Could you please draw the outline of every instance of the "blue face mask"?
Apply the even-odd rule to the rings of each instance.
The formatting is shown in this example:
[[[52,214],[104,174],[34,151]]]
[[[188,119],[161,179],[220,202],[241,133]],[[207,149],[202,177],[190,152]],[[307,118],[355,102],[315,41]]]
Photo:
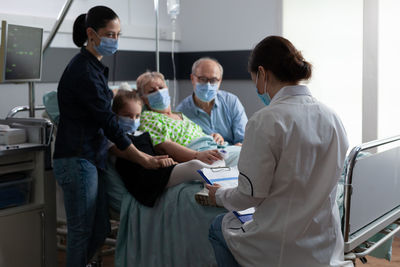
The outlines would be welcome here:
[[[134,120],[128,117],[119,116],[118,120],[119,124],[126,133],[133,133],[137,130],[140,125],[140,118]]]
[[[195,95],[202,101],[205,102],[209,102],[214,99],[217,93],[218,87],[218,83],[213,84],[207,83],[201,84],[203,83],[196,83]]]
[[[118,39],[103,37],[98,36],[98,35],[95,31],[96,35],[100,38],[100,43],[98,46],[94,45],[94,49],[95,49],[97,53],[103,56],[108,56],[112,55],[117,51],[118,47]]]
[[[164,88],[160,90],[159,90],[147,95],[147,98],[149,102],[150,107],[155,110],[161,111],[164,110],[170,106],[170,98],[168,88]]]
[[[258,96],[265,105],[268,106],[270,104],[271,100],[270,96],[269,95],[266,91],[266,87],[267,83],[265,83],[264,92],[263,94],[259,94],[258,91],[258,90],[256,86],[256,90]],[[258,78],[258,70],[257,72],[256,81],[256,85],[257,87]]]

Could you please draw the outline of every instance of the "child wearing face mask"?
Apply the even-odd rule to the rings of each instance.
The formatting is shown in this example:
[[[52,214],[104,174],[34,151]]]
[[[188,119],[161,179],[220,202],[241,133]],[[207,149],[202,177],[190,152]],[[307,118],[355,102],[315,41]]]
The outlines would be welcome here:
[[[196,180],[201,179],[196,170],[206,167],[213,167],[198,160],[193,160],[164,168],[154,169],[145,169],[140,165],[123,158],[116,146],[112,146],[109,151],[117,156],[115,166],[117,171],[121,177],[127,189],[133,197],[142,204],[150,207],[154,206],[155,202],[165,189],[187,181]],[[140,116],[143,105],[141,98],[137,95],[135,91],[119,90],[113,100],[112,110],[118,115],[118,122],[132,142],[139,150],[152,156],[156,155],[149,133],[145,132],[137,131],[140,124]]]

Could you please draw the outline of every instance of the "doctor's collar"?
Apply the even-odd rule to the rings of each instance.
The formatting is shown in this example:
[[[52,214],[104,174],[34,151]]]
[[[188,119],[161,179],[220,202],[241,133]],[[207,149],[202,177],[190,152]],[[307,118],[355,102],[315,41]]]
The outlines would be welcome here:
[[[305,95],[312,96],[312,95],[307,86],[303,85],[292,85],[290,86],[286,86],[281,88],[275,95],[272,99],[271,102],[271,103],[276,101],[275,100],[280,98],[284,96],[288,96]]]

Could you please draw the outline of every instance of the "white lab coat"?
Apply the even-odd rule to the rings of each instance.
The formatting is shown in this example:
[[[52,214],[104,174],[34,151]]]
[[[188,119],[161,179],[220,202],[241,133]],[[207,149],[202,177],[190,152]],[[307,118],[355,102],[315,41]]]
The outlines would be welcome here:
[[[313,98],[305,85],[283,87],[273,98],[270,105],[255,113],[248,122],[238,165],[240,171],[238,189],[240,193],[259,198],[265,198],[256,209],[252,221],[241,225],[232,213],[228,213],[224,218],[222,225],[224,237],[233,255],[241,266],[305,267],[340,266],[353,266],[351,262],[343,262],[343,241],[338,210],[335,199],[337,182],[343,166],[348,145],[346,134],[341,121],[334,112]],[[217,192],[217,198],[224,197]],[[228,200],[218,199],[222,203]]]

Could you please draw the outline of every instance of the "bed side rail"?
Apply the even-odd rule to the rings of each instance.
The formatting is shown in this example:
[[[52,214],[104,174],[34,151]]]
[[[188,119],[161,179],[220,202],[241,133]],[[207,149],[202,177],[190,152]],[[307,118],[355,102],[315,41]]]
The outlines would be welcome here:
[[[400,135],[394,137],[370,142],[362,144],[353,148],[347,158],[347,163],[345,171],[344,192],[344,206],[343,229],[343,233],[345,245],[345,253],[354,252],[356,257],[363,257],[377,248],[386,241],[392,237],[395,233],[400,231],[400,206],[395,207],[388,212],[367,225],[356,232],[350,232],[351,225],[350,224],[350,219],[351,199],[353,191],[353,173],[355,165],[357,161],[357,156],[363,151],[385,145],[400,141]],[[377,242],[373,243],[373,244],[367,240],[379,232],[385,234],[385,237]],[[392,229],[386,228],[393,223],[396,223],[396,228]],[[396,144],[396,148],[400,148],[400,142]]]
[[[30,109],[30,107],[28,106],[18,106],[13,108],[8,112],[6,119],[7,118],[13,118],[17,113],[25,111],[29,111]],[[45,110],[45,106],[41,105],[38,105],[34,107],[34,110]]]
[[[380,231],[380,233],[386,235],[378,241],[377,242],[365,241],[362,246],[357,247],[356,252],[355,250],[354,255],[358,258],[364,257],[368,255],[373,251],[391,238],[397,233],[400,231],[400,219],[392,223],[397,226],[394,229],[386,228]]]

